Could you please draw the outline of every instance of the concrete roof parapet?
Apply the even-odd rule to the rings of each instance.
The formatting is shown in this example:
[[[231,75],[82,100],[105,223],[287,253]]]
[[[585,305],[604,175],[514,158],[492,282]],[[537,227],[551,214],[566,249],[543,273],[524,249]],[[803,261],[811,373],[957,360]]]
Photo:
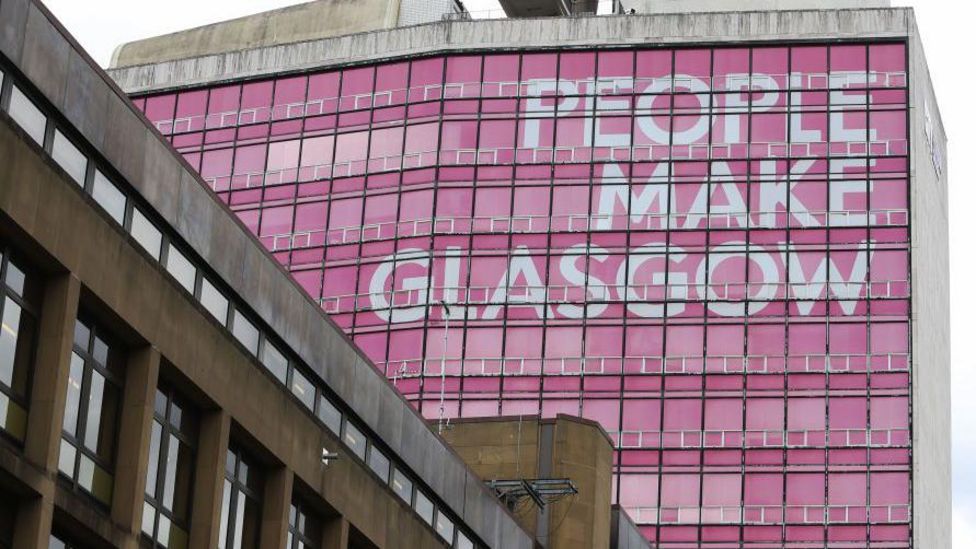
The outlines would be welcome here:
[[[231,80],[255,79],[285,72],[296,72],[444,52],[518,50],[582,46],[668,45],[866,37],[905,37],[914,31],[911,8],[874,8],[850,10],[809,10],[696,13],[501,20],[446,21],[252,49],[166,61],[108,70],[127,93],[145,93],[202,85]]]

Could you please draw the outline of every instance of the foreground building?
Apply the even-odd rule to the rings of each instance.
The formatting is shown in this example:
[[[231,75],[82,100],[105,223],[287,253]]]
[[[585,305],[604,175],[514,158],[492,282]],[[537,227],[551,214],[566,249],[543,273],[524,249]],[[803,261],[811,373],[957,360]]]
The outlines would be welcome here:
[[[0,547],[33,548],[169,547],[220,548],[534,547],[534,541],[483,482],[374,368],[169,146],[38,1],[2,0],[0,4],[0,463]]]
[[[882,1],[738,2],[622,2],[638,14],[603,17],[452,21],[344,36],[290,39],[252,49],[190,52],[177,59],[165,54],[184,34],[152,39],[158,59],[138,42],[119,48],[111,74],[152,122],[306,290],[426,418],[444,425],[452,418],[570,414],[600,422],[617,446],[612,496],[657,547],[946,547],[950,546],[947,234],[945,140],[913,14]]]

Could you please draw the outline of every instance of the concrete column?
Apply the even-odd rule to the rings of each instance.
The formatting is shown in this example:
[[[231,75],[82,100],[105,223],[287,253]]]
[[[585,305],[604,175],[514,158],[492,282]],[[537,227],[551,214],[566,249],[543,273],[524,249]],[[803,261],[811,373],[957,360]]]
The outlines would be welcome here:
[[[56,474],[66,395],[72,345],[80,292],[80,280],[72,274],[64,274],[50,281],[44,291],[38,332],[37,351],[34,367],[24,455],[32,462],[46,472]]]
[[[113,500],[111,509],[112,519],[132,538],[126,541],[126,548],[135,549],[138,545],[141,529],[151,427],[160,362],[160,352],[153,347],[147,346],[133,352],[130,356],[126,367],[124,392],[122,402]]]
[[[189,543],[190,549],[209,549],[218,546],[222,497],[226,458],[228,449],[231,417],[226,411],[217,410],[203,416],[200,424],[199,441],[194,484],[194,492]]]
[[[260,548],[281,548],[285,547],[289,523],[289,514],[292,497],[293,481],[293,475],[291,471],[284,467],[279,468],[268,471],[264,488],[264,499],[262,511],[261,535]]]
[[[46,478],[40,483],[38,496],[23,502],[18,511],[13,547],[17,549],[44,549],[48,547],[52,524],[59,452],[74,327],[77,316],[81,284],[72,273],[57,275],[47,283],[42,300],[27,426],[24,456],[39,468]]]
[[[323,524],[322,541],[322,549],[347,549],[349,545],[350,523],[342,516],[333,518]]]

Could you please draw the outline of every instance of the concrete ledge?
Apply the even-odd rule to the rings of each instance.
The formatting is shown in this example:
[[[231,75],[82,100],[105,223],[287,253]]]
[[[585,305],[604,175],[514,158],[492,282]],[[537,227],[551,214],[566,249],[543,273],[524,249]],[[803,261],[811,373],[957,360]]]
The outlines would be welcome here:
[[[327,0],[310,2],[133,42],[118,46],[111,61],[111,66],[128,66],[235,50],[318,39],[391,26],[387,20],[390,0]]]
[[[524,50],[536,48],[614,46],[640,46],[748,42],[784,40],[836,40],[840,38],[889,38],[909,36],[913,28],[913,11],[908,8],[875,9],[635,15],[442,22],[276,46],[272,46],[111,70],[107,71],[127,93],[142,93],[243,79],[257,78],[274,74],[445,52]]]

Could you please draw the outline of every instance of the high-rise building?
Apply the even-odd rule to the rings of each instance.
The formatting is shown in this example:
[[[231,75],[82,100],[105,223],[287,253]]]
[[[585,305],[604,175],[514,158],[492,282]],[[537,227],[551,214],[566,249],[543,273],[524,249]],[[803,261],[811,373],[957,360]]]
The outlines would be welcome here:
[[[949,380],[945,139],[913,13],[880,0],[620,1],[584,10],[612,15],[471,20],[462,12],[431,23],[338,36],[289,33],[282,11],[262,14],[260,26],[215,26],[126,45],[117,50],[111,74],[137,106],[300,284],[427,419],[444,425],[454,418],[569,414],[599,421],[616,445],[612,494],[649,540],[661,548],[949,547]],[[580,2],[503,2],[513,16],[531,8],[575,15]],[[340,2],[315,2],[308,9],[355,8]]]

